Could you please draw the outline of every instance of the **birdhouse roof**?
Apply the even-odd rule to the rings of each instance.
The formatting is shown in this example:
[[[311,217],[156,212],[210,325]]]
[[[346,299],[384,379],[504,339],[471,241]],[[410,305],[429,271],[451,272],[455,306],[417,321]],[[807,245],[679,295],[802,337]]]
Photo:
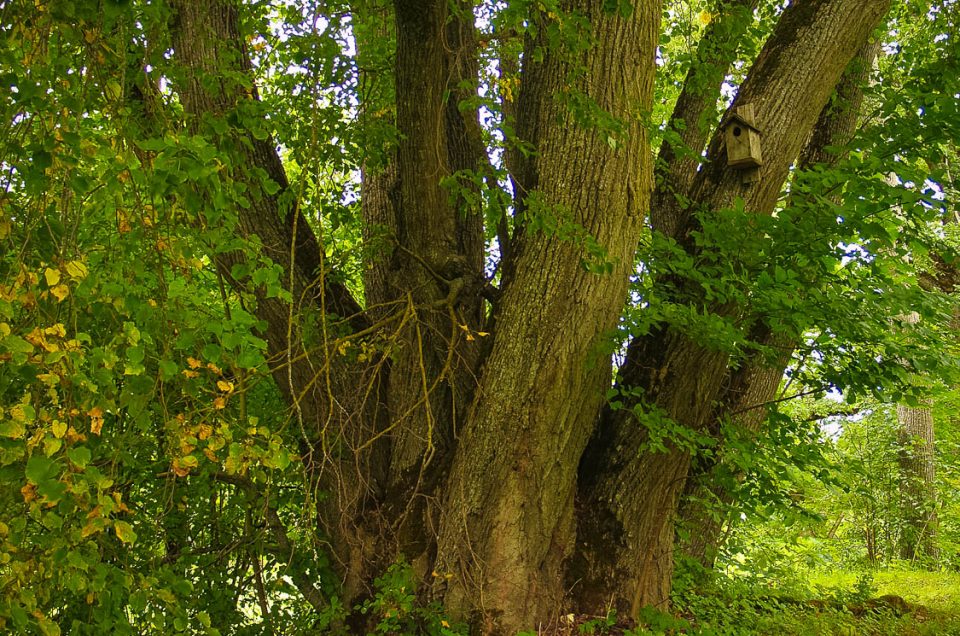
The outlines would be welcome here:
[[[752,123],[736,112],[729,114],[722,126],[722,128],[728,128],[732,123],[737,123],[758,133],[762,132]]]

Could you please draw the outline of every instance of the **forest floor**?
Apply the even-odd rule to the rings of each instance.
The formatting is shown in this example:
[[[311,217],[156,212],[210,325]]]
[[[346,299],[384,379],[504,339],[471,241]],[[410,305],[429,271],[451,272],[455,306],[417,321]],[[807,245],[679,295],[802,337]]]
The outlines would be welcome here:
[[[680,633],[726,636],[770,635],[775,636],[928,636],[960,636],[960,574],[952,572],[928,572],[906,569],[889,569],[873,571],[810,571],[802,573],[793,581],[784,580],[782,585],[770,582],[765,585],[741,584],[730,579],[719,581],[707,595],[688,604],[690,631],[674,631]]]
[[[807,571],[790,580],[760,582],[721,577],[706,585],[691,585],[677,596],[673,614],[645,611],[640,625],[625,625],[612,616],[587,620],[580,618],[570,634],[601,634],[634,636],[673,635],[733,636],[960,636],[960,573],[898,569],[861,572],[851,571]]]

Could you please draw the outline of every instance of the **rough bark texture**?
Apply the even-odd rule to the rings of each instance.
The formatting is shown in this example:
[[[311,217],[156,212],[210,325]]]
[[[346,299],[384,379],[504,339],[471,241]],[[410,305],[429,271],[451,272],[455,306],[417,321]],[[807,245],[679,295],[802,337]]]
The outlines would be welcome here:
[[[474,110],[472,126],[468,115],[459,113],[458,86],[473,70],[472,20],[465,23],[446,0],[431,2],[394,2],[396,52],[395,71],[396,122],[400,139],[396,150],[395,217],[392,258],[386,272],[386,298],[403,316],[391,362],[387,394],[391,439],[387,495],[401,553],[413,560],[421,574],[428,570],[436,527],[436,513],[429,505],[445,475],[454,444],[454,429],[458,414],[466,409],[472,396],[479,353],[477,343],[466,338],[461,325],[472,330],[482,329],[482,305],[478,292],[482,277],[482,220],[476,214],[460,210],[442,181],[458,169],[475,168],[483,157],[482,148],[464,143],[478,127]]]
[[[770,214],[793,162],[800,152],[847,63],[884,14],[888,3],[862,0],[816,0],[791,4],[784,12],[774,32],[752,68],[733,105],[753,104],[758,128],[763,132],[764,165],[759,169],[759,182],[742,185],[740,172],[726,165],[722,133],[713,135],[706,165],[698,172],[690,191],[691,207],[680,212],[676,224],[681,245],[698,224],[692,210],[723,209],[741,197],[747,210],[762,214]],[[642,452],[646,433],[629,411],[618,411],[604,419],[581,464],[581,475],[577,567],[574,572],[594,598],[585,599],[588,609],[598,612],[611,601],[617,609],[634,615],[643,604],[666,605],[672,567],[672,533],[663,529],[671,525],[690,465],[690,452],[673,446],[664,453]],[[709,423],[728,369],[729,355],[697,344],[674,327],[631,343],[620,382],[625,386],[642,387],[647,403],[675,422],[701,432]],[[715,312],[735,319],[739,313],[735,307],[713,307]]]
[[[577,460],[592,430],[610,372],[597,354],[606,335],[616,324],[650,192],[650,160],[640,116],[652,98],[654,51],[661,7],[655,2],[640,2],[628,18],[604,12],[600,1],[565,3],[563,9],[581,12],[590,22],[594,46],[579,56],[582,73],[564,58],[570,51],[550,51],[538,62],[529,47],[523,72],[521,102],[531,106],[521,111],[519,134],[540,151],[523,173],[523,192],[538,193],[539,204],[527,206],[529,222],[537,214],[547,229],[528,227],[515,242],[515,271],[498,307],[493,347],[457,451],[447,490],[439,544],[438,572],[454,576],[438,590],[449,608],[462,616],[477,609],[485,615],[488,630],[510,633],[554,620],[563,591],[562,564],[573,540],[573,497]],[[576,121],[560,99],[574,91],[581,93],[626,125],[615,151],[597,131]],[[604,248],[611,273],[589,272],[582,263],[592,258],[586,246],[594,241]],[[551,18],[538,16],[541,28]]]
[[[934,420],[930,406],[912,407],[898,404],[897,417],[900,426],[898,459],[901,472],[901,506],[903,525],[901,532],[899,550],[901,559],[912,561],[922,559],[935,562],[938,558],[937,535],[938,522],[936,508]]]

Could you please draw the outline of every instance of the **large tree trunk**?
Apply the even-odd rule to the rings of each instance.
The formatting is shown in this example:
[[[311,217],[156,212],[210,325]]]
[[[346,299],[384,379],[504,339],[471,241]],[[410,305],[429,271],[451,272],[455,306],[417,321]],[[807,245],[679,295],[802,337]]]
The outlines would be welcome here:
[[[613,329],[626,294],[627,281],[650,194],[651,163],[640,115],[650,105],[660,4],[640,1],[628,18],[605,12],[599,0],[564,3],[564,9],[581,13],[589,19],[594,46],[584,53],[551,50],[539,61],[533,50],[544,45],[550,16],[536,16],[540,37],[528,43],[522,75],[518,133],[540,151],[528,160],[518,180],[527,198],[527,226],[515,237],[513,273],[496,310],[496,331],[479,389],[460,440],[447,489],[439,543],[438,573],[454,575],[436,587],[450,610],[461,616],[479,610],[489,631],[511,633],[556,619],[564,591],[562,565],[573,543],[573,498],[577,461],[594,426],[610,373],[599,352],[606,334]],[[621,131],[594,130],[578,121],[562,101],[565,96],[585,97],[624,123]],[[604,248],[602,257],[590,249],[594,245]]]
[[[912,407],[898,404],[897,417],[900,428],[898,436],[899,446],[898,457],[901,474],[901,511],[903,524],[900,537],[899,550],[901,559],[910,561],[927,559],[934,562],[938,559],[935,465],[934,419],[930,406]]]
[[[716,133],[708,151],[708,163],[697,173],[690,190],[691,207],[680,211],[675,225],[680,242],[693,250],[687,239],[697,223],[693,210],[723,209],[742,197],[746,209],[761,214],[771,213],[791,165],[797,157],[850,58],[865,41],[885,11],[887,3],[863,0],[827,0],[794,3],[787,8],[740,90],[734,105],[753,104],[763,134],[763,158],[758,183],[743,185],[738,171],[726,165],[722,135]],[[606,416],[581,463],[577,576],[591,593],[585,608],[598,613],[612,600],[617,609],[634,615],[644,604],[666,606],[672,569],[673,517],[691,464],[690,450],[670,445],[665,453],[644,452],[645,430],[628,409]],[[674,327],[631,342],[620,382],[625,387],[642,387],[647,407],[692,430],[705,431],[731,362],[727,353],[703,346]],[[713,307],[715,312],[737,321],[740,316],[736,307]],[[694,290],[693,301],[702,304]]]
[[[466,4],[435,0],[430,2],[394,1],[397,41],[395,71],[396,118],[400,139],[396,154],[396,221],[393,257],[387,272],[387,300],[405,315],[392,358],[388,394],[391,435],[387,501],[391,503],[399,541],[399,553],[414,561],[420,575],[428,573],[439,519],[435,506],[455,445],[456,422],[468,408],[473,395],[480,352],[478,340],[465,337],[484,328],[483,306],[479,293],[482,286],[483,226],[477,210],[463,210],[441,181],[458,170],[479,170],[486,161],[475,110],[460,114],[459,106],[464,84],[475,86],[476,68],[472,16]]]

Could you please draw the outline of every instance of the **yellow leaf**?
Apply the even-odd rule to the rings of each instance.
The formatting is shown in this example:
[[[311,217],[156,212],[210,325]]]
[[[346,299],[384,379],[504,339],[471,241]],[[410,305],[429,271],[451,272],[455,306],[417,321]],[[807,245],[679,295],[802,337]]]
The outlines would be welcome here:
[[[196,369],[202,367],[202,362],[197,359],[192,357],[188,357],[187,360],[188,366],[192,369]]]
[[[65,337],[66,333],[64,325],[61,322],[50,327],[44,328],[44,334],[48,335],[52,335],[60,337]]]
[[[199,374],[198,372],[191,370],[187,369],[182,371],[182,373],[186,378],[191,379],[196,378],[200,375]]]
[[[104,421],[103,418],[103,410],[97,406],[89,410],[87,414],[90,418],[90,430],[92,434],[99,436],[101,432]]]
[[[206,365],[208,369],[214,373],[219,375],[222,374],[222,370],[215,364],[211,362]]]
[[[213,402],[215,409],[220,410],[224,409],[226,405],[224,398],[220,397],[216,397]]]
[[[0,323],[0,337],[4,337],[9,336],[11,332],[11,328],[7,323],[3,322],[4,323]]]
[[[196,467],[199,463],[196,457],[191,455],[180,458],[173,458],[172,467],[175,474],[180,477],[186,477],[190,472],[191,468]]]
[[[59,270],[50,268],[46,268],[44,274],[48,287],[52,287],[58,284],[61,276]]]
[[[46,437],[44,440],[44,454],[49,457],[59,451],[63,444],[62,440],[55,438]]]
[[[51,288],[50,292],[57,298],[58,302],[61,302],[66,299],[69,295],[69,289],[66,285],[60,284]]]
[[[50,373],[43,373],[36,375],[37,379],[47,384],[52,386],[58,384],[60,379],[58,375]]]
[[[217,380],[217,386],[221,391],[229,393],[233,391],[234,387],[233,383],[228,381],[222,380]]]
[[[713,15],[709,11],[705,10],[698,14],[698,19],[701,25],[705,26],[709,25],[713,18]]]
[[[63,438],[67,431],[67,424],[59,420],[55,420],[52,424],[52,432],[56,438]]]
[[[132,511],[125,503],[119,500],[119,493],[115,493],[115,499],[117,499],[117,511],[124,513],[131,513]]]
[[[81,533],[82,537],[85,538],[102,530],[102,523],[95,523],[94,521],[90,521],[82,528]]]
[[[64,267],[67,274],[76,279],[82,279],[86,277],[88,273],[88,268],[84,263],[78,260],[66,262]]]
[[[31,421],[34,419],[35,415],[34,409],[29,407],[29,405],[18,404],[10,408],[10,416],[14,421],[23,422]]]
[[[19,439],[26,435],[26,426],[23,421],[17,420],[12,420],[0,426],[0,436],[15,439]]]
[[[201,424],[198,431],[197,435],[198,439],[203,440],[210,438],[213,432],[213,428],[208,424]]]
[[[129,523],[122,521],[114,521],[114,529],[117,536],[122,542],[133,544],[136,540],[137,536],[131,525]]]

